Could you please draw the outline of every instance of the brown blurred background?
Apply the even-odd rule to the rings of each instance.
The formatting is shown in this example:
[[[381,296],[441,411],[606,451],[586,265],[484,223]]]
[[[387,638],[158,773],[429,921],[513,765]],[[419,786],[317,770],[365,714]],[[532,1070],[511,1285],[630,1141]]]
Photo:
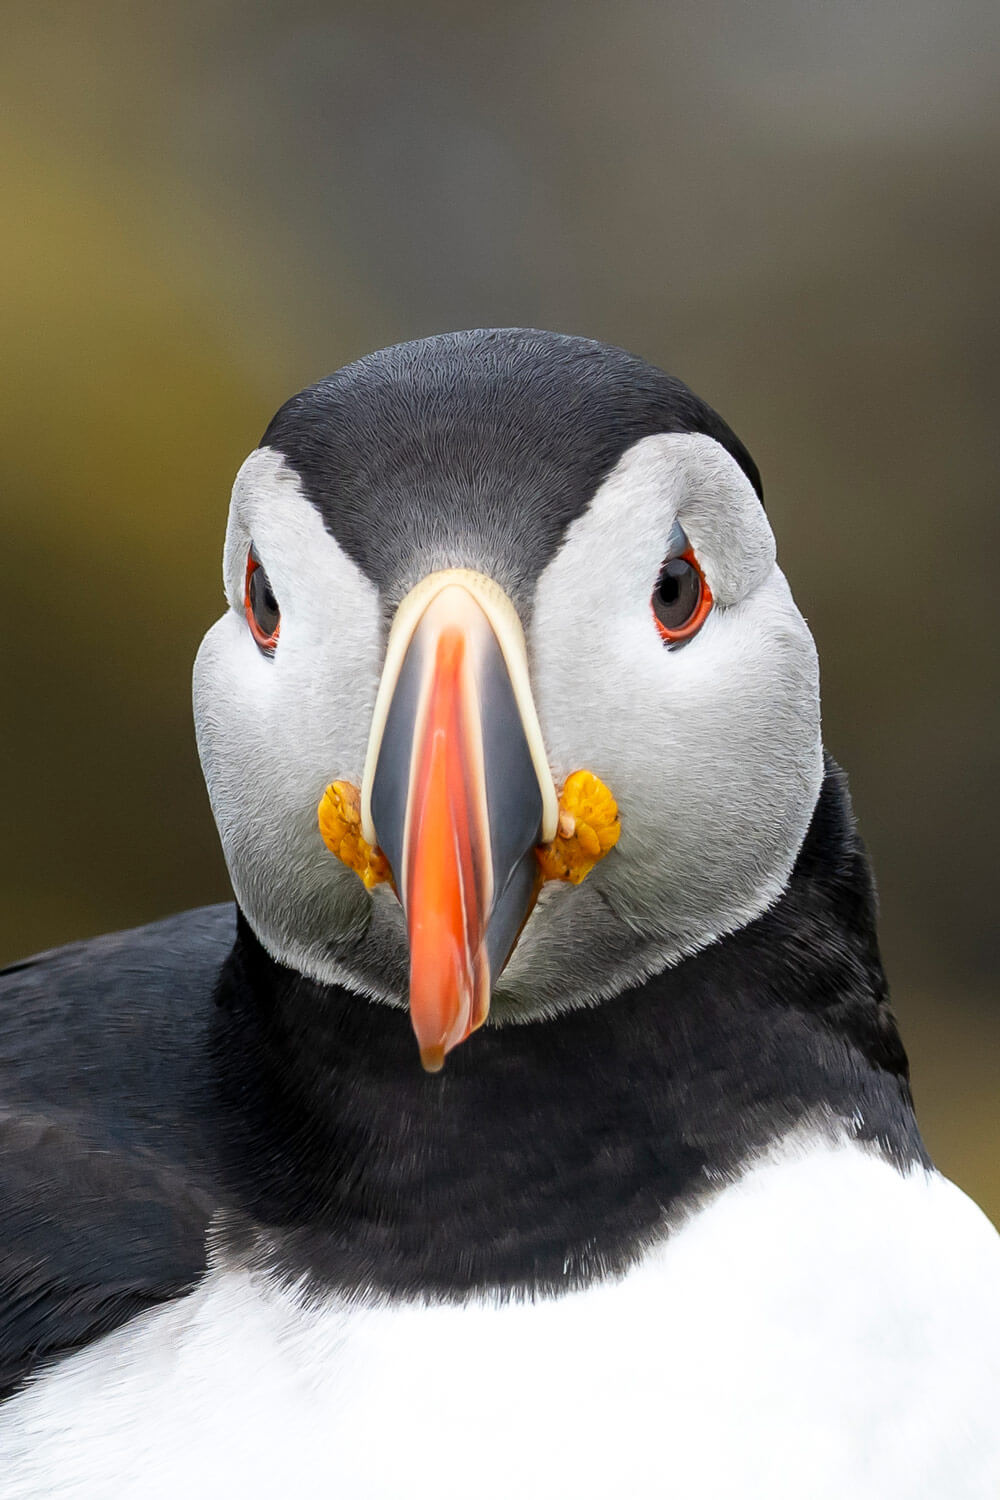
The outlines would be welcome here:
[[[884,952],[911,1058],[920,1117],[938,1162],[1000,1219],[996,766],[1000,721],[995,640],[1000,218],[999,9],[993,0],[811,4],[800,0],[502,4],[275,3],[41,3],[6,7],[0,64],[3,215],[0,329],[6,829],[0,928],[0,960],[227,896],[227,887],[192,742],[188,676],[199,637],[222,609],[219,561],[230,481],[274,409],[294,390],[372,347],[442,329],[516,323],[580,332],[624,345],[680,375],[725,414],[760,462],[783,565],[820,644],[828,748],[846,765],[880,882]]]

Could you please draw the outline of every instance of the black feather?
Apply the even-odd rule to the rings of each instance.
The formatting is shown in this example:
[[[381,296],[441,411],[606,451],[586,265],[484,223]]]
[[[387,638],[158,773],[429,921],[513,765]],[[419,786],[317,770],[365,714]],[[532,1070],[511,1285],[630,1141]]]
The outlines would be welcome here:
[[[911,1109],[905,1058],[886,999],[867,861],[855,831],[842,776],[831,762],[812,824],[785,894],[749,927],[601,1007],[527,1025],[482,1029],[435,1078],[421,1072],[407,1014],[295,976],[269,959],[231,907],[209,908],[41,956],[0,976],[0,1182],[3,1254],[0,1264],[0,1382],[8,1392],[46,1360],[74,1349],[194,1285],[205,1268],[205,1229],[214,1214],[221,1243],[276,1270],[354,1295],[464,1297],[476,1290],[554,1292],[616,1272],[797,1124],[830,1118],[901,1168],[926,1159]]]
[[[434,336],[373,353],[292,397],[275,415],[261,441],[284,455],[340,546],[375,583],[391,606],[421,574],[438,566],[472,566],[495,577],[523,608],[529,605],[532,584],[554,553],[570,521],[585,509],[600,482],[632,443],[655,433],[705,433],[729,450],[761,495],[760,477],[752,458],[723,420],[680,381],[624,351],[595,341],[529,329],[490,329]]]

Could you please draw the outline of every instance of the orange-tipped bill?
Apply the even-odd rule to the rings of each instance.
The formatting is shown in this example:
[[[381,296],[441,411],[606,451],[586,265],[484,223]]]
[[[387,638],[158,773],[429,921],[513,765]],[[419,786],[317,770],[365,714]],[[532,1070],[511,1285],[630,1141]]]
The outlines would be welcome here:
[[[438,1070],[447,1052],[485,1020],[489,1008],[490,970],[483,947],[493,891],[481,732],[465,631],[445,620],[434,644],[434,659],[418,731],[414,740],[409,806],[404,838],[404,887],[411,955],[410,1001],[412,1018],[425,1068]]]
[[[388,656],[378,740],[370,753],[362,802],[372,836],[388,858],[406,917],[410,948],[410,1010],[423,1064],[430,1071],[439,1071],[447,1054],[487,1018],[491,992],[535,899],[539,875],[533,852],[555,800],[547,765],[538,773],[540,737],[529,696],[525,712],[527,669],[522,636],[508,625],[514,609],[491,581],[459,572],[433,575],[414,591],[416,608],[400,615],[404,638]]]

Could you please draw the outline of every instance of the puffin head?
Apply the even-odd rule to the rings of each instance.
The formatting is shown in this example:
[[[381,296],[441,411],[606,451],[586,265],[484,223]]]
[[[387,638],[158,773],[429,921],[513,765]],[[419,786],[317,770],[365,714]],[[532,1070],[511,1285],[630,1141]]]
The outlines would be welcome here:
[[[487,330],[433,337],[372,354],[293,397],[277,414],[235,480],[225,547],[226,613],[206,634],[195,663],[194,698],[199,753],[237,900],[260,942],[276,961],[306,976],[409,1010],[425,1065],[432,1070],[481,1023],[532,1020],[606,999],[758,917],[784,890],[818,796],[823,773],[816,650],[779,567],[753,461],[722,420],[678,381],[615,347],[532,330]]]

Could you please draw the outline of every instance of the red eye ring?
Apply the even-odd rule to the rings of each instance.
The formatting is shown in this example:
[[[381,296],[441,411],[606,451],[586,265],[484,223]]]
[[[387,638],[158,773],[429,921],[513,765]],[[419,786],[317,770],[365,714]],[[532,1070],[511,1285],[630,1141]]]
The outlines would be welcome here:
[[[244,588],[244,612],[251,634],[258,647],[266,654],[273,655],[280,633],[280,612],[268,578],[252,546],[248,552]]]
[[[661,638],[669,644],[681,643],[690,639],[698,632],[713,607],[714,599],[709,585],[691,547],[684,552],[665,561],[651,599],[651,608],[656,628]],[[696,590],[686,615],[676,623],[667,623],[661,616],[669,611],[661,596],[661,590],[669,567],[680,562],[687,564],[689,571],[688,578],[696,583]]]

